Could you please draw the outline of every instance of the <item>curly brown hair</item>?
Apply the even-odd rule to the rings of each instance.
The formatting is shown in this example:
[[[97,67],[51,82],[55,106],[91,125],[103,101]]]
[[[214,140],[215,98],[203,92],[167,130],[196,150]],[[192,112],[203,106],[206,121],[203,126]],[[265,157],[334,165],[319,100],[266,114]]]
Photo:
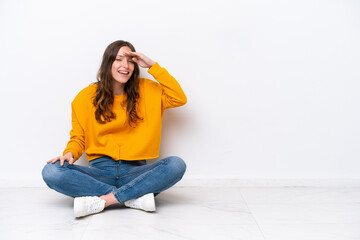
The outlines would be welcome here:
[[[118,52],[121,47],[126,46],[130,48],[133,52],[137,52],[136,51],[133,45],[129,42],[121,40],[119,40],[110,44],[106,49],[103,55],[102,62],[97,75],[97,86],[96,95],[93,100],[93,105],[96,107],[95,114],[96,121],[102,124],[109,122],[116,117],[115,113],[111,110],[114,101],[113,90],[113,78],[111,72],[112,65],[116,58]],[[138,64],[134,61],[134,70],[132,75],[125,85],[124,90],[126,97],[123,104],[126,105],[127,114],[127,118],[129,125],[136,124],[138,120],[143,120],[139,116],[136,109],[137,101],[139,97],[139,78],[140,72]]]

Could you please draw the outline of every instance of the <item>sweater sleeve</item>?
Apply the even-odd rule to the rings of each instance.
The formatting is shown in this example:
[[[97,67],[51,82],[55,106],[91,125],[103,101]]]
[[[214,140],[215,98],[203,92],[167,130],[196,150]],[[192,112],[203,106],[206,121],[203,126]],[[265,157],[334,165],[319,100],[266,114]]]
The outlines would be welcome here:
[[[178,107],[183,105],[187,103],[187,98],[183,91],[181,87],[174,77],[170,75],[166,69],[161,67],[158,63],[155,63],[152,67],[148,69],[148,73],[149,73],[159,82],[162,87],[163,91],[162,92],[162,110],[164,110],[170,108]]]
[[[84,131],[80,124],[76,115],[75,107],[74,106],[74,101],[72,104],[72,128],[70,132],[70,139],[68,143],[67,144],[66,148],[63,153],[64,154],[68,152],[72,152],[74,156],[74,160],[76,161],[82,154],[84,150],[85,142]]]

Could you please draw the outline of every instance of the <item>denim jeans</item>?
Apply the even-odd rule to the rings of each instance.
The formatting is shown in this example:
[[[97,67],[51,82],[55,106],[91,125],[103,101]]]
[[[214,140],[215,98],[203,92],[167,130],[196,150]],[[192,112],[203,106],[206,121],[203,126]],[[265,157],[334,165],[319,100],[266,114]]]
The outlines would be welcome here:
[[[56,191],[71,197],[92,196],[100,196],[113,193],[119,203],[123,203],[129,200],[134,199],[149,193],[157,194],[169,188],[179,181],[185,173],[186,165],[182,159],[174,156],[163,159],[151,164],[146,165],[144,161],[122,161],[124,160],[115,161],[109,157],[104,156],[90,161],[88,166],[71,165],[66,161],[62,167],[59,162],[46,164],[42,172],[43,179],[48,186]]]

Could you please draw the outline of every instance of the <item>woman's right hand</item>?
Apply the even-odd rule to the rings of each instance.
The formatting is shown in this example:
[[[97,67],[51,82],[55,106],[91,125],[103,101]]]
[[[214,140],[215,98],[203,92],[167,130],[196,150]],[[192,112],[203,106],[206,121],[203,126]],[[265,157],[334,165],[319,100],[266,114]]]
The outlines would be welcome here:
[[[48,161],[46,162],[49,163],[51,162],[52,164],[60,160],[60,166],[64,166],[63,165],[66,160],[71,166],[74,162],[74,158],[72,152],[68,152],[63,155],[64,156],[59,156]]]

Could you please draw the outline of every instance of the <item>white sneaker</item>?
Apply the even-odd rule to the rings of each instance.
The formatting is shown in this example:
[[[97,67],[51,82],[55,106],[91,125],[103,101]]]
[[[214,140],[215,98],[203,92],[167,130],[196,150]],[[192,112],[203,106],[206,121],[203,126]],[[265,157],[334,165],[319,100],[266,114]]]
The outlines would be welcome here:
[[[155,204],[154,195],[152,192],[141,197],[127,201],[124,203],[126,207],[135,208],[133,209],[138,209],[150,212],[155,212],[156,210]]]
[[[74,200],[74,217],[81,217],[100,212],[104,210],[106,201],[98,197],[94,196],[90,196],[86,197],[76,197]]]

